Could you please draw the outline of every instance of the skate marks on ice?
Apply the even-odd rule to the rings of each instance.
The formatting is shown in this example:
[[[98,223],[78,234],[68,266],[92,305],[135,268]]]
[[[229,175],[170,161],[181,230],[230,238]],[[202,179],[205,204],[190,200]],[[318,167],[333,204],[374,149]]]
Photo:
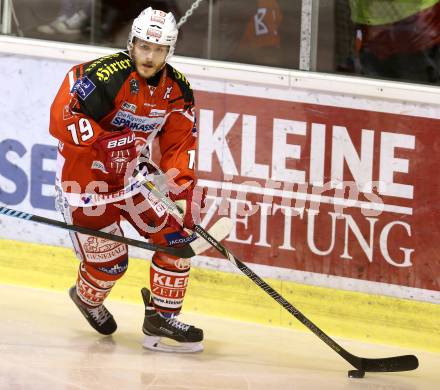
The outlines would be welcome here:
[[[173,354],[147,351],[141,347],[142,338],[143,306],[113,301],[109,301],[108,306],[118,323],[118,331],[112,336],[100,336],[84,320],[69,298],[67,292],[63,293],[0,284],[0,389],[82,389],[115,388],[167,390],[192,389],[198,390],[221,389],[235,390],[278,389],[339,389],[430,390],[438,389],[440,377],[436,370],[440,365],[440,354],[403,350],[393,347],[340,340],[344,346],[359,355],[373,357],[417,352],[420,362],[420,369],[412,372],[379,374],[367,373],[364,379],[347,379],[347,372],[350,368],[339,356],[309,333],[279,328],[274,328],[198,315],[185,315],[183,319],[200,327],[205,331],[204,352],[197,354]]]

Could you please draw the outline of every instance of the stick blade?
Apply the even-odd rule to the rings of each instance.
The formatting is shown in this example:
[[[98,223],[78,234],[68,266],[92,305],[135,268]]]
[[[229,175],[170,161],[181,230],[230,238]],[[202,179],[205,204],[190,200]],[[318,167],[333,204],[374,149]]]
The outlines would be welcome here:
[[[207,231],[216,241],[220,242],[229,235],[232,229],[233,225],[232,220],[227,217],[223,217],[214,223],[214,225]],[[197,255],[211,248],[213,246],[202,237],[198,237],[197,239],[189,244],[193,250],[196,255]]]
[[[359,370],[370,372],[392,372],[407,371],[414,370],[418,368],[419,364],[417,357],[413,355],[404,355],[400,356],[390,357],[388,358],[376,359],[360,358],[360,367],[355,367]]]

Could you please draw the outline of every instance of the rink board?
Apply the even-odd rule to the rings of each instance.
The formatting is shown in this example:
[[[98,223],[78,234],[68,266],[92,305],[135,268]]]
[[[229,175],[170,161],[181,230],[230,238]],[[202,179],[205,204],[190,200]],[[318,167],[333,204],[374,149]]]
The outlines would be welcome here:
[[[312,286],[271,279],[265,280],[306,316],[332,337],[341,337],[436,352],[440,352],[440,306],[432,303],[420,302]],[[193,268],[184,306],[184,312],[204,314],[273,326],[279,326],[310,332],[304,326],[244,276],[201,268]],[[65,302],[69,304],[67,289],[73,284],[76,277],[78,262],[70,249],[8,240],[0,240],[0,284],[21,285],[65,292]],[[137,259],[130,259],[129,269],[111,292],[110,299],[141,304],[140,287],[149,285],[149,262]]]
[[[236,226],[225,242],[239,258],[254,264],[263,276],[305,283],[435,302],[440,302],[440,265],[436,260],[435,239],[439,232],[438,183],[436,176],[440,111],[433,101],[440,96],[434,88],[363,80],[254,67],[249,67],[177,58],[173,64],[187,75],[195,91],[199,129],[199,156],[198,167],[200,184],[209,188],[210,207],[204,217],[204,223],[209,224],[220,214],[230,215]],[[14,208],[52,218],[60,218],[54,210],[53,185],[57,142],[47,134],[50,104],[67,70],[76,62],[97,56],[91,49],[69,47],[60,61],[51,52],[44,58],[44,48],[51,44],[40,44],[38,58],[19,54],[2,54],[0,110],[2,114],[0,148],[0,203]],[[2,218],[0,226],[0,237],[61,246],[70,246],[67,234],[58,230]],[[218,260],[211,250],[205,257],[196,259],[196,265],[230,271],[231,267]],[[132,251],[134,257],[148,257],[144,252]]]

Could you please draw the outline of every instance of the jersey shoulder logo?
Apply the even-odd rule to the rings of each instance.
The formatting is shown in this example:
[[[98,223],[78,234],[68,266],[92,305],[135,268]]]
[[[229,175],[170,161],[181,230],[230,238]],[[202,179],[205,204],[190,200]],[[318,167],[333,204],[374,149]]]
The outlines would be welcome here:
[[[119,73],[131,72],[132,68],[132,64],[131,59],[126,56],[124,52],[120,52],[115,54],[99,58],[93,62],[85,68],[85,73],[88,75],[94,75],[97,81],[106,83],[110,81],[112,77]]]
[[[79,98],[84,101],[96,88],[96,85],[86,76],[84,76],[76,81],[72,88],[72,93],[76,92]]]
[[[91,63],[81,65],[84,70],[83,85],[79,85],[86,91],[77,95],[80,102],[80,111],[86,115],[91,117],[98,122],[114,109],[114,102],[117,95],[129,77],[132,71],[132,65],[131,60],[123,51],[112,55],[100,58]],[[86,87],[89,87],[94,90],[92,94]]]
[[[116,60],[107,64],[107,63],[97,69],[96,72],[97,79],[102,82],[107,82],[116,74],[121,71],[126,70],[131,70],[131,59],[124,59],[122,60]]]
[[[87,74],[97,67],[102,65],[105,61],[111,61],[120,56],[120,53],[114,53],[116,54],[112,54],[102,57],[101,57],[93,61],[86,64],[85,65],[85,73]]]

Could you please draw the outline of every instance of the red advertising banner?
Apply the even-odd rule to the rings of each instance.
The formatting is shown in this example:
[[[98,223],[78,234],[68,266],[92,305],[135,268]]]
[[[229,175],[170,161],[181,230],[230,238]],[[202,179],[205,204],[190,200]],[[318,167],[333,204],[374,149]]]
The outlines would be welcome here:
[[[211,202],[205,218],[209,219],[216,214],[230,215],[236,225],[226,244],[243,261],[298,270],[440,291],[440,263],[436,257],[440,215],[438,206],[439,182],[436,171],[440,166],[437,156],[440,152],[439,120],[362,110],[234,95],[196,91],[199,126],[199,157],[198,166],[200,185],[208,186]]]

